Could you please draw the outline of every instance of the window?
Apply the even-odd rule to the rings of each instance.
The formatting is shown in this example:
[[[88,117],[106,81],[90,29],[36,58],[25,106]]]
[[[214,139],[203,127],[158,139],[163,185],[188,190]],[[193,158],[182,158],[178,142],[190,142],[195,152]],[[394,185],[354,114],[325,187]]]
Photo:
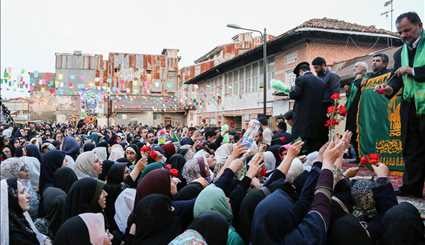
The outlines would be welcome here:
[[[273,57],[269,57],[268,62],[268,75],[267,77],[268,81],[267,83],[268,89],[271,89],[271,80],[275,78],[275,60],[274,55]]]
[[[258,90],[259,81],[258,83],[259,76],[258,78],[259,68],[258,70],[259,66],[258,63],[254,63],[252,69],[252,82],[253,86],[252,87],[252,91],[250,92],[257,92]]]
[[[246,83],[245,92],[247,93],[251,93],[252,89],[252,72],[251,65],[248,65],[245,69],[246,75],[245,73]]]
[[[233,87],[232,85],[233,91],[233,96],[238,96],[239,84],[238,71],[234,71],[233,74]]]
[[[227,73],[225,75],[225,95],[227,96],[231,94],[230,79],[230,75],[231,74]]]
[[[240,68],[242,69],[239,69],[238,74],[239,72],[239,76],[238,85],[239,85],[238,96],[241,96],[243,94],[244,88],[244,68]]]
[[[285,60],[286,64],[292,64],[296,62],[297,60],[297,52],[292,52],[290,53],[285,56]]]
[[[284,83],[289,86],[291,87],[295,85],[295,81],[296,77],[294,73],[293,74],[293,69],[290,69],[285,72],[285,79]]]

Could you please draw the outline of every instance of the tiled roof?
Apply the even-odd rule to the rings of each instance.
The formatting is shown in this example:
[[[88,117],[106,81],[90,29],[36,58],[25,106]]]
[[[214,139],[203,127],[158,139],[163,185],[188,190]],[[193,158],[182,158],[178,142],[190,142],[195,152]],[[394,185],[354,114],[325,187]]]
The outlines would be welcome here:
[[[296,27],[295,30],[303,28],[317,28],[337,30],[350,31],[370,33],[383,34],[393,35],[397,35],[398,34],[384,29],[376,28],[376,27],[372,25],[370,26],[366,26],[335,19],[327,18],[325,18],[327,17],[319,19],[317,18],[306,21],[302,24]]]

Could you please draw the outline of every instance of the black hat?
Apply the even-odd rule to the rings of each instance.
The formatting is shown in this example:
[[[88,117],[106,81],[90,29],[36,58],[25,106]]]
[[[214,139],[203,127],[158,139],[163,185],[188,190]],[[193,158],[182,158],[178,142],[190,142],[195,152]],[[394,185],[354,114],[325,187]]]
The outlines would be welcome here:
[[[301,67],[306,66],[310,67],[310,64],[307,62],[302,62],[298,64],[296,64],[298,65],[294,68],[293,73],[297,75],[295,76],[299,76],[299,72]]]

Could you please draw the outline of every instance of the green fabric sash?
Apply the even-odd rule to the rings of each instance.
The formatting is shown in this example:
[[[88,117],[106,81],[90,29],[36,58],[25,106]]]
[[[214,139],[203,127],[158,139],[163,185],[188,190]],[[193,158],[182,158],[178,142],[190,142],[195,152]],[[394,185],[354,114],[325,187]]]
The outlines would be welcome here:
[[[403,99],[405,100],[414,99],[415,102],[416,112],[417,115],[425,115],[425,83],[416,82],[413,77],[407,75],[403,75]],[[425,65],[425,33],[422,29],[422,33],[417,47],[415,57],[413,63],[413,67],[419,67]],[[408,67],[409,65],[408,49],[407,44],[404,44],[402,48],[401,55],[401,67]]]

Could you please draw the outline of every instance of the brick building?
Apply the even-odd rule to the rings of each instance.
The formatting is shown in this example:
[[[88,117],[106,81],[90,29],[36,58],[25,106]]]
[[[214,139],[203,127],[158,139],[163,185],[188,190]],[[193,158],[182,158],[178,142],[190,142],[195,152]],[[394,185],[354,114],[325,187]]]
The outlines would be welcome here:
[[[268,65],[267,86],[268,90],[267,97],[267,115],[278,115],[287,111],[291,107],[292,101],[273,96],[270,82],[272,78],[284,81],[288,86],[292,86],[295,80],[295,76],[292,71],[297,64],[302,61],[310,61],[318,56],[324,57],[329,65],[341,61],[368,54],[374,51],[393,46],[399,46],[401,42],[396,34],[382,29],[378,29],[373,26],[365,26],[327,18],[309,20],[267,42]],[[262,46],[260,45],[213,66],[189,79],[182,76],[184,83],[192,86],[186,96],[192,98],[197,109],[189,112],[188,123],[193,124],[205,123],[215,125],[225,122],[235,127],[244,127],[246,122],[255,117],[262,112],[263,99]]]

